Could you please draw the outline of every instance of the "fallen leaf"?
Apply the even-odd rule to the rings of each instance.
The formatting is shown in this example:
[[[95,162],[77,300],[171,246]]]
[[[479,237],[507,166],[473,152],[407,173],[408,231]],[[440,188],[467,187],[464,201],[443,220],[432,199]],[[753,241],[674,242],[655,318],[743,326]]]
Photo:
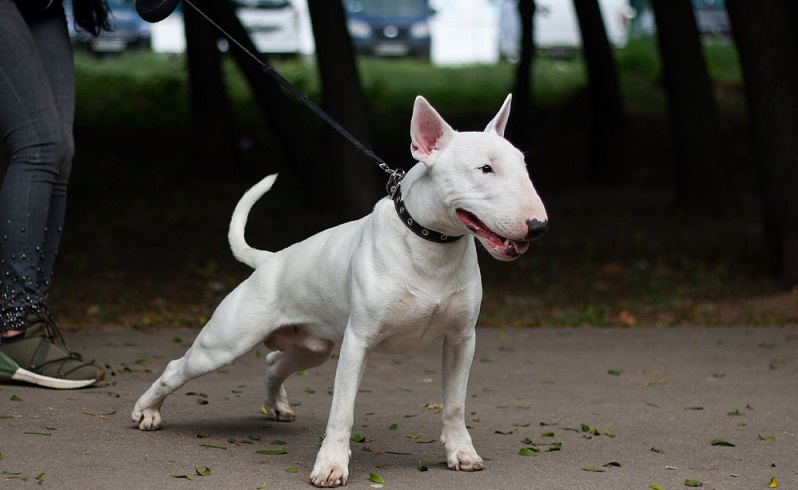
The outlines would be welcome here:
[[[727,441],[719,439],[715,439],[711,441],[711,446],[716,446],[735,447],[735,445]]]
[[[663,490],[663,489],[660,485],[654,484],[649,484],[648,487],[653,490]]]
[[[688,479],[684,481],[684,486],[691,487],[700,487],[704,484],[700,481],[691,479]]]
[[[299,469],[294,467],[289,467],[288,469],[287,467],[285,471],[289,473],[298,473],[299,471]]]
[[[760,433],[759,432],[758,436],[760,440],[766,441],[775,440],[777,436],[773,435],[769,436],[764,436]]]
[[[286,448],[279,448],[281,449],[269,450],[257,450],[256,453],[259,454],[270,455],[274,455],[287,454],[288,452]]]
[[[428,471],[428,467],[425,465],[424,465],[422,461],[419,461],[417,467],[418,470],[422,472]]]
[[[206,443],[199,444],[200,447],[205,447],[221,449],[228,449],[227,447],[223,446]]]
[[[175,478],[185,479],[189,480],[193,480],[193,478],[186,474],[179,475],[177,474],[171,474],[168,476]]]
[[[540,452],[539,448],[535,448],[527,447],[528,448],[523,448],[519,451],[519,455],[528,457],[532,456],[536,456]]]
[[[15,394],[10,397],[11,402],[12,401],[22,401],[22,399]]]
[[[429,403],[424,406],[424,407],[430,410],[434,413],[439,413],[442,409],[444,404],[440,403]]]
[[[394,423],[390,425],[389,430],[396,430],[398,428],[398,424]]]
[[[351,438],[353,442],[360,443],[366,442],[366,437],[359,433],[354,433]]]
[[[597,472],[604,472],[607,470],[604,468],[594,468],[583,466],[582,469],[583,471],[599,473]]]
[[[769,486],[769,488],[777,488],[779,485],[775,477],[772,477]]]
[[[384,484],[385,482],[383,478],[379,475],[374,473],[370,473],[370,478],[369,478],[371,482]]]
[[[211,474],[211,472],[210,468],[202,466],[197,466],[196,465],[195,470],[199,476],[207,476]]]

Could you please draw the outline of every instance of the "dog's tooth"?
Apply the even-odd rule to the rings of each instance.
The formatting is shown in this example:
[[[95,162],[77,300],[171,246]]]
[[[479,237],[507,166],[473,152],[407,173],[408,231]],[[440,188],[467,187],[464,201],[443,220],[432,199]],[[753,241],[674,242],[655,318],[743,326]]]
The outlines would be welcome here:
[[[505,239],[504,243],[505,245],[505,246],[509,247],[511,246],[511,242],[510,239]]]

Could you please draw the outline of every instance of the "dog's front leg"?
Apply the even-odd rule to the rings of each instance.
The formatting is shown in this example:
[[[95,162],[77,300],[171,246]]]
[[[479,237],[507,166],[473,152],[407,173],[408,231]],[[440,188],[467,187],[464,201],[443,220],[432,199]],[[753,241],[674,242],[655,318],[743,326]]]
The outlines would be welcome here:
[[[319,487],[333,487],[346,484],[348,479],[348,466],[351,455],[349,444],[354,417],[355,400],[367,357],[367,344],[348,328],[343,340],[335,378],[332,404],[324,441],[318,453],[310,478],[312,484]]]
[[[478,471],[483,469],[484,463],[474,448],[472,441],[465,424],[465,405],[468,376],[474,353],[475,345],[475,334],[473,330],[465,334],[445,335],[443,354],[443,389],[444,393],[443,428],[441,439],[445,446],[449,468],[458,471]]]

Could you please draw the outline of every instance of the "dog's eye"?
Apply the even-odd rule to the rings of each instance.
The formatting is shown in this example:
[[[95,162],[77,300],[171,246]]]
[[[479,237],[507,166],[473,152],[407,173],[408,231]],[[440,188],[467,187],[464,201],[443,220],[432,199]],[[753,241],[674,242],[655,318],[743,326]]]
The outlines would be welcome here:
[[[493,168],[489,165],[485,165],[480,168],[480,169],[483,173],[487,174],[494,173]]]

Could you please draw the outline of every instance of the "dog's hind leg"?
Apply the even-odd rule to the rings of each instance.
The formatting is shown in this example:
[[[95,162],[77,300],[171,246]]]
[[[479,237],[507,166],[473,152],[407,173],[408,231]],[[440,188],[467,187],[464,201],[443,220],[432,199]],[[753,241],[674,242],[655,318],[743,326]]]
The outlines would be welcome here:
[[[259,327],[267,320],[251,311],[242,312],[237,309],[249,300],[241,289],[237,289],[224,300],[208,323],[202,330],[192,345],[182,358],[171,361],[166,367],[162,375],[138,400],[131,415],[133,421],[142,430],[157,430],[161,422],[160,409],[166,397],[189,381],[220,368],[231,363],[249,351],[263,339],[263,329]]]
[[[294,421],[296,416],[288,401],[284,383],[288,376],[296,372],[318,366],[328,360],[335,345],[332,341],[315,338],[296,327],[287,327],[272,334],[266,342],[267,347],[281,349],[269,353],[266,359],[266,371],[265,382],[266,392],[263,404],[263,411],[272,419],[278,421]]]

